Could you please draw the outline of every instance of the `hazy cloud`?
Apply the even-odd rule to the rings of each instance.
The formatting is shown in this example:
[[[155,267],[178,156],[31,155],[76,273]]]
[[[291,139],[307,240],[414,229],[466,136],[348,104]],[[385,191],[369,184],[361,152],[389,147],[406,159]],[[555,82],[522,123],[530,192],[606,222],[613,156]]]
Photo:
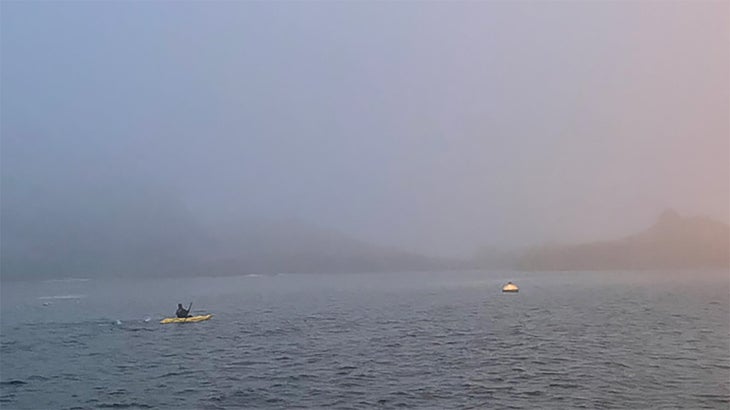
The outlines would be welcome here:
[[[3,2],[2,7],[2,179],[3,243],[28,228],[42,236],[66,214],[100,223],[109,215],[121,222],[150,216],[168,231],[179,221],[212,226],[234,220],[294,218],[370,241],[438,255],[466,255],[483,245],[506,248],[549,241],[583,240],[620,235],[650,224],[665,207],[727,220],[729,203],[730,107],[730,10],[727,2],[607,2],[589,3],[425,2],[370,3],[328,2],[133,3],[115,2]],[[186,228],[170,235],[196,235]]]

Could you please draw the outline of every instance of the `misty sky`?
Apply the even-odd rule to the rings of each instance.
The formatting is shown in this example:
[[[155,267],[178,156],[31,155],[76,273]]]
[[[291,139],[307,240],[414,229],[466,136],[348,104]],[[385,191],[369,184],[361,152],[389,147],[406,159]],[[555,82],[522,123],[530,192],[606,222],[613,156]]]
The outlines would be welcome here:
[[[2,202],[4,218],[22,215],[41,224],[64,212],[93,212],[125,203],[160,213],[179,213],[211,225],[241,220],[293,219],[340,231],[371,242],[439,255],[468,255],[481,246],[504,248],[554,241],[576,241],[620,236],[646,227],[669,206],[687,215],[705,214],[727,222],[730,192],[730,2],[566,2],[7,2],[2,2]]]

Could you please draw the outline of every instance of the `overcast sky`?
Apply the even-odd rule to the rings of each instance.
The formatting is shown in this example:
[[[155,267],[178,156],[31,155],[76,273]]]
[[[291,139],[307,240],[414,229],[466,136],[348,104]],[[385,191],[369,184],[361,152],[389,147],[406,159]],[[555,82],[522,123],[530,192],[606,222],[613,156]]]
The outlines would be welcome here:
[[[212,224],[244,219],[297,219],[377,243],[439,255],[468,255],[480,246],[507,248],[551,241],[577,241],[618,236],[642,229],[668,207],[689,215],[705,214],[727,222],[730,192],[730,4],[726,1],[506,2],[3,2],[2,7],[2,204],[7,218],[20,208],[40,222],[54,217],[53,208],[74,208],[80,213],[109,205],[115,194],[120,202],[166,209]]]

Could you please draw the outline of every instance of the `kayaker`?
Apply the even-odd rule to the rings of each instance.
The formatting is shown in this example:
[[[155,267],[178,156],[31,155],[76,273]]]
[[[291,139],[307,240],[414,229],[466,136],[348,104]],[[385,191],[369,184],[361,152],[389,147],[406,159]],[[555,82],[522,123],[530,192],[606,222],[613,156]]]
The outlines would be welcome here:
[[[191,315],[189,315],[189,309],[187,310],[183,308],[182,304],[178,304],[176,315],[179,318],[184,318],[191,317]]]

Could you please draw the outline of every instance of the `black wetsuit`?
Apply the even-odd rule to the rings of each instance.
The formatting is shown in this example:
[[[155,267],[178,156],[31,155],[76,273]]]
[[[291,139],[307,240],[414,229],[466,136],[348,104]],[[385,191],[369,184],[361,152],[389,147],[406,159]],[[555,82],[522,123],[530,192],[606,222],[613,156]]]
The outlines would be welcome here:
[[[181,307],[180,306],[177,310],[176,315],[178,318],[183,318],[190,317],[189,312],[189,311]]]

